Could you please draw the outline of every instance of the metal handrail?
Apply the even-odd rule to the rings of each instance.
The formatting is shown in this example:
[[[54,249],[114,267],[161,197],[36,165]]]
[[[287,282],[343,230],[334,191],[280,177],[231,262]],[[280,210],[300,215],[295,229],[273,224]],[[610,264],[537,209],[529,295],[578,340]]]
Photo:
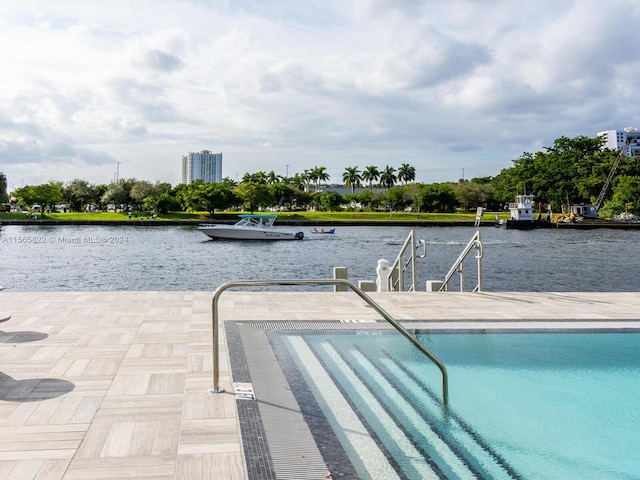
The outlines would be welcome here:
[[[407,291],[416,291],[417,279],[416,259],[426,257],[426,245],[425,241],[421,239],[416,243],[413,230],[411,230],[400,251],[389,271],[389,291],[404,291],[404,272],[409,265],[411,265],[412,284]],[[402,264],[402,257],[410,246],[410,256],[406,262]],[[416,254],[417,246],[422,246],[423,252],[420,256]]]
[[[447,274],[439,290],[440,291],[447,291],[448,287],[448,283],[457,271],[460,275],[460,288],[462,292],[464,289],[463,263],[466,258],[474,247],[477,251],[477,256],[476,254],[478,272],[477,270],[477,284],[473,291],[474,292],[482,292],[482,262],[483,252],[480,232],[478,229],[474,235]]]
[[[228,289],[234,287],[281,286],[342,286],[350,288],[375,310],[389,323],[434,363],[440,371],[442,376],[443,403],[446,407],[448,403],[448,378],[446,367],[430,350],[421,343],[396,321],[372,299],[353,283],[347,280],[339,279],[321,279],[317,280],[279,280],[257,281],[237,281],[227,282],[217,287],[212,300],[212,329],[213,345],[212,349],[213,363],[213,387],[208,390],[212,393],[219,393],[225,391],[219,384],[219,352],[218,335],[219,331],[218,322],[219,317],[218,308],[218,300],[222,293]]]

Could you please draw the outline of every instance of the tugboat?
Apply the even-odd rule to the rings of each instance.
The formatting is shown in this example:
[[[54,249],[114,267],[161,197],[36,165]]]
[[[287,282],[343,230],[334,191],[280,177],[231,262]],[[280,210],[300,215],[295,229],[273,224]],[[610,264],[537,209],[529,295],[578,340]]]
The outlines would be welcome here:
[[[495,226],[501,228],[529,230],[527,229],[546,228],[551,226],[551,215],[548,213],[546,220],[541,218],[541,213],[538,214],[538,218],[534,219],[533,195],[516,195],[516,201],[509,204],[510,219],[500,219],[496,216]]]

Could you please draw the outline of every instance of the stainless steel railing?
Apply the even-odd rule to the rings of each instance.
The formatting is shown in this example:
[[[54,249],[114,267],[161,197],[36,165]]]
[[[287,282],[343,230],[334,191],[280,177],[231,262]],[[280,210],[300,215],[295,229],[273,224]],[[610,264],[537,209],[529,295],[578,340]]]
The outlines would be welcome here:
[[[447,291],[449,282],[456,272],[460,274],[460,290],[464,292],[464,261],[474,248],[476,250],[477,268],[477,282],[476,286],[473,290],[473,292],[482,292],[482,269],[483,247],[482,245],[480,232],[478,229],[456,261],[452,266],[446,276],[439,290],[442,291]]]
[[[424,240],[420,239],[416,242],[413,229],[411,230],[400,251],[396,259],[390,268],[389,287],[389,291],[405,291],[405,272],[409,267],[411,270],[411,284],[407,291],[417,291],[417,276],[416,259],[426,257],[426,244]],[[419,245],[422,249],[422,253],[418,256],[417,249]],[[409,251],[409,257],[404,259],[406,251]]]
[[[223,392],[224,388],[220,387],[219,382],[219,328],[218,324],[219,318],[218,301],[223,292],[234,287],[281,286],[341,286],[352,289],[359,296],[436,365],[441,373],[442,379],[443,401],[445,407],[448,403],[448,377],[445,365],[426,347],[422,344],[394,319],[372,299],[359,288],[348,280],[338,279],[320,279],[318,280],[278,280],[256,281],[235,281],[224,283],[217,288],[212,299],[212,329],[213,345],[212,349],[213,363],[213,387],[208,390],[213,393]]]

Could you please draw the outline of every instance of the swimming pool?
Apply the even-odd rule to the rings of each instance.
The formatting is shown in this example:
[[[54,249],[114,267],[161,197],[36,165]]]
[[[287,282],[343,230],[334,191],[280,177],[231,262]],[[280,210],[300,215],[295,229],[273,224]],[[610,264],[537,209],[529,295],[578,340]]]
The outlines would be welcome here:
[[[640,407],[636,406],[640,393],[640,333],[633,331],[518,331],[419,331],[416,335],[446,364],[449,374],[449,406],[442,409],[439,371],[399,334],[386,330],[342,331],[326,330],[313,331],[271,330],[267,334],[274,353],[333,478],[412,479],[437,478],[579,478],[583,479],[636,478],[640,468]],[[256,390],[258,401],[264,392]]]

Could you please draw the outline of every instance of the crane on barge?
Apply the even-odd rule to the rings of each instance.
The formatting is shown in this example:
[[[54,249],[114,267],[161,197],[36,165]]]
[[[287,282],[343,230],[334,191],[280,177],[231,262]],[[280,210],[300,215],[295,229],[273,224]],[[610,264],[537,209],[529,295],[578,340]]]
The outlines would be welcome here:
[[[636,128],[628,127],[624,129],[626,133],[626,141],[620,150],[606,179],[594,205],[571,205],[570,212],[567,216],[573,219],[581,217],[584,218],[593,219],[597,218],[598,211],[601,207],[608,192],[619,165],[622,159],[625,155],[632,141],[640,139],[640,133]]]

